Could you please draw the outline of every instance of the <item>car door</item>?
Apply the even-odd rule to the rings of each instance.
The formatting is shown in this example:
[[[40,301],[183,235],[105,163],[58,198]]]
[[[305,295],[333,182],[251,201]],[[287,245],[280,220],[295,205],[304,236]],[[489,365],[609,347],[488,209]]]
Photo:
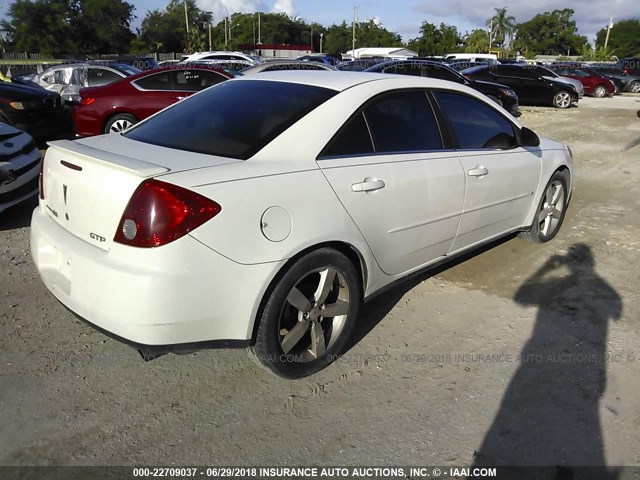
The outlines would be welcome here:
[[[178,101],[180,95],[175,92],[173,88],[171,74],[172,70],[168,70],[149,75],[138,79],[131,83],[138,91],[133,98],[129,99],[132,103],[130,107],[135,108],[136,116],[140,119],[146,118],[167,107]]]
[[[330,184],[368,243],[381,269],[389,275],[400,274],[441,257],[449,251],[457,230],[462,210],[464,191],[464,175],[461,164],[454,151],[444,149],[439,126],[424,90],[406,90],[384,94],[369,101],[346,122],[319,156],[318,163]]]
[[[463,167],[466,181],[463,212],[458,232],[451,249],[454,252],[522,226],[531,208],[541,173],[540,149],[524,148],[518,145],[515,125],[492,106],[467,94],[440,90],[433,93],[456,143],[458,155]],[[502,150],[488,141],[502,140]]]

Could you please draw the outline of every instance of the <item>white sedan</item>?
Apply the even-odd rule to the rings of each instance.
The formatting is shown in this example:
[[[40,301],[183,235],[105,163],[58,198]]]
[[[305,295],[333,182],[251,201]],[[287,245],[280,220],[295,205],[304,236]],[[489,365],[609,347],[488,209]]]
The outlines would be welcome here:
[[[561,227],[572,188],[572,155],[567,146],[537,136],[484,96],[459,84],[429,78],[340,72],[286,71],[236,79],[205,90],[145,120],[123,134],[52,143],[44,161],[39,205],[32,217],[31,248],[36,267],[49,290],[77,316],[147,353],[195,349],[206,346],[246,347],[261,364],[280,376],[295,378],[317,372],[339,356],[356,321],[361,302],[392,282],[515,231],[538,243],[552,239]]]

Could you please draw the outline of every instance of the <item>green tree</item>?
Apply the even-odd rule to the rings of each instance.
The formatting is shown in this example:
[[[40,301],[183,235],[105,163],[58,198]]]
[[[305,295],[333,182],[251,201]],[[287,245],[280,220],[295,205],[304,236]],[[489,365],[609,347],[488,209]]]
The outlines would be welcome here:
[[[611,29],[609,38],[608,47],[615,50],[617,56],[621,58],[628,57],[632,57],[640,54],[640,19],[626,19],[615,23]],[[606,28],[602,28],[597,34],[596,39],[596,45],[600,47],[604,47],[606,35]]]
[[[515,17],[507,15],[507,7],[495,8],[495,15],[487,21],[485,25],[491,28],[491,34],[494,40],[493,45],[500,47],[504,46],[507,36],[512,37],[515,31]]]
[[[587,42],[587,38],[578,34],[576,23],[572,18],[574,12],[571,8],[539,14],[527,22],[517,25],[513,45],[514,49],[523,52],[534,51],[540,54],[550,55],[567,54],[579,54],[583,45]]]
[[[408,44],[408,48],[417,52],[423,56],[441,55],[458,51],[463,44],[463,42],[455,26],[449,25],[442,23],[438,26],[425,21],[420,28],[420,37],[410,40]]]
[[[35,52],[49,56],[75,51],[73,23],[78,14],[76,4],[62,0],[16,0],[10,5],[7,15],[7,19],[0,23],[2,30],[6,32],[8,41],[13,45],[16,50],[24,52]]]
[[[483,29],[476,29],[469,33],[463,38],[463,42],[465,46],[465,52],[470,53],[485,53],[489,51],[489,43],[488,32]]]
[[[76,45],[79,50],[85,53],[113,53],[128,52],[134,36],[130,28],[130,23],[133,18],[133,5],[122,0],[80,0],[78,4],[79,11],[77,16],[72,23],[72,27]]]
[[[324,46],[323,50],[328,53],[335,55],[338,55],[346,52],[352,49],[352,27],[343,21],[341,24],[332,24],[327,30],[324,40]]]

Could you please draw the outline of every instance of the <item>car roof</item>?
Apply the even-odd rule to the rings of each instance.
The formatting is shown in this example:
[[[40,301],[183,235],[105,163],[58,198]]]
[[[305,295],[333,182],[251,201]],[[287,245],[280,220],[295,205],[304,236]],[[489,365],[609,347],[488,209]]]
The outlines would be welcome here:
[[[402,75],[392,75],[381,73],[373,73],[338,71],[289,70],[288,70],[286,71],[264,72],[259,75],[236,78],[234,81],[276,81],[328,88],[340,92],[359,85],[376,81],[385,81],[389,86],[393,83],[402,84],[409,88],[442,88],[462,90],[456,83],[432,78]]]
[[[193,63],[190,62],[186,64],[175,64],[163,65],[157,68],[140,72],[140,73],[127,77],[126,78],[127,81],[134,81],[141,78],[161,72],[172,71],[195,70],[204,70],[217,72],[229,78],[232,77],[221,68],[215,68],[213,65]]]

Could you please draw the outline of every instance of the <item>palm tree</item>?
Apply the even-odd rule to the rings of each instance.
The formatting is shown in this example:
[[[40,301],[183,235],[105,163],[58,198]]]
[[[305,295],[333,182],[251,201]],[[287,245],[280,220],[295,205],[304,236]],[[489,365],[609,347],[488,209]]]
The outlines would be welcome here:
[[[507,7],[495,8],[495,14],[491,19],[487,20],[486,25],[491,28],[490,34],[494,40],[495,44],[500,47],[504,46],[505,41],[507,36],[512,37],[516,29],[515,18],[507,15]]]

